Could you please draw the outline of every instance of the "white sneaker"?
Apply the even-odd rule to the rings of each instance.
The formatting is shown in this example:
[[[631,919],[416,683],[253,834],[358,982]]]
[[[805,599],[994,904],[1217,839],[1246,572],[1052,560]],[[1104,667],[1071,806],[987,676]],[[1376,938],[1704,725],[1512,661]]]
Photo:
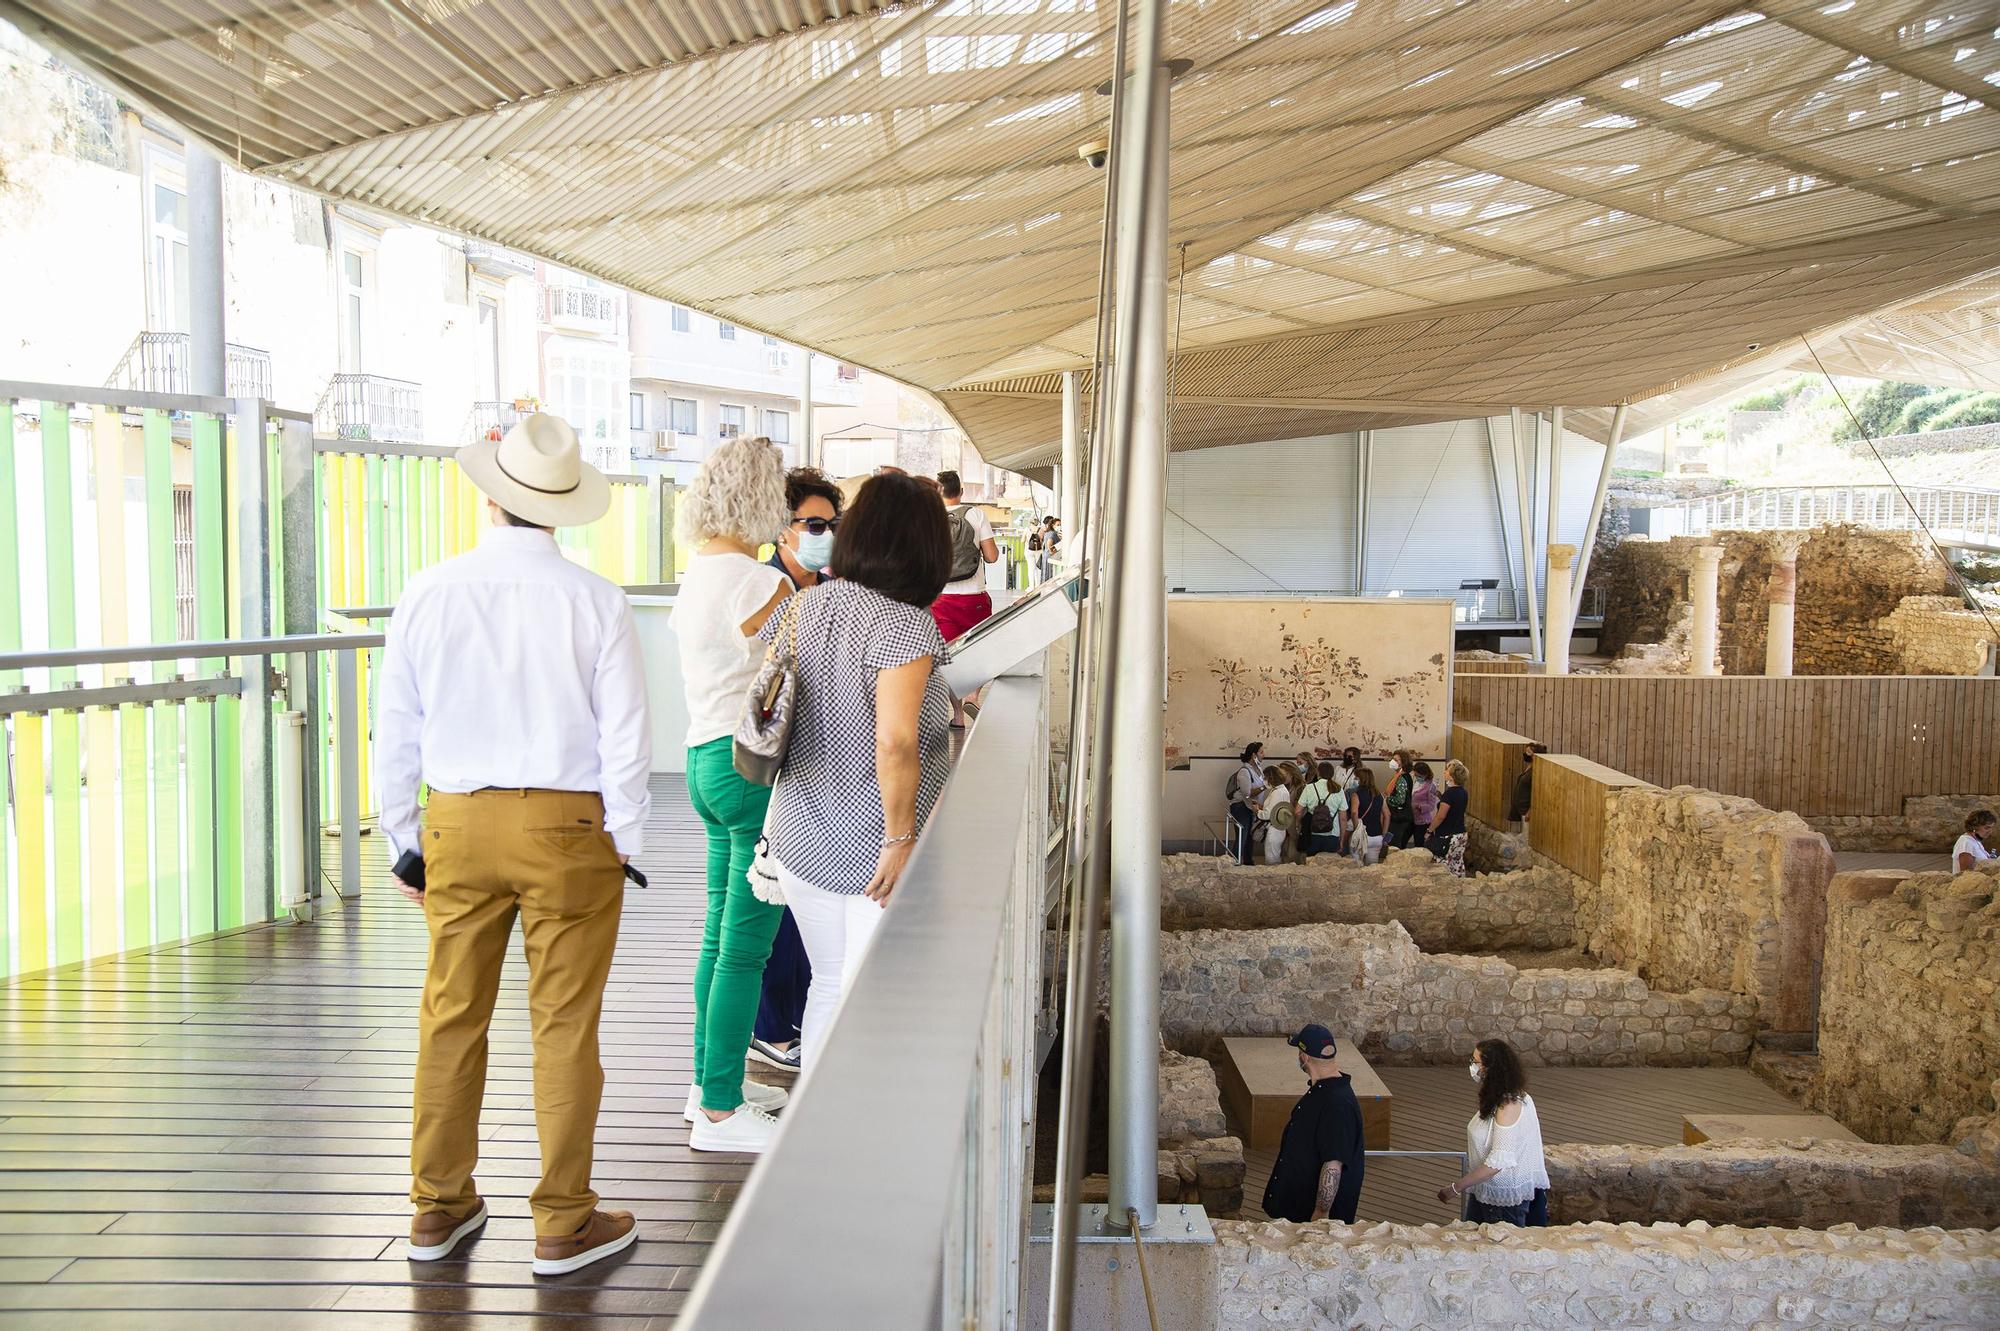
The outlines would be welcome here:
[[[783,1088],[761,1084],[745,1078],[742,1087],[745,1104],[753,1105],[768,1112],[773,1112],[784,1107],[788,1100],[788,1092]],[[699,1086],[691,1086],[683,1115],[685,1122],[694,1123],[704,1117],[700,1111],[701,1090]]]
[[[704,1114],[698,1116],[691,1131],[689,1145],[692,1150],[703,1151],[759,1154],[768,1148],[778,1129],[778,1120],[767,1111],[753,1104],[746,1103],[722,1120],[712,1121]]]

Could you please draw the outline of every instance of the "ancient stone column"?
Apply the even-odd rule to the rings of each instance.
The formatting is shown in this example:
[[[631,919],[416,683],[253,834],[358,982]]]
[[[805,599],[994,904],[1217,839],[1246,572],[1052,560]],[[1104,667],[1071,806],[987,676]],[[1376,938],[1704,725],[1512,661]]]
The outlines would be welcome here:
[[[1689,674],[1697,676],[1714,676],[1720,673],[1716,660],[1718,641],[1718,586],[1720,562],[1725,552],[1722,546],[1695,547],[1691,589],[1692,607]]]
[[[1797,559],[1803,540],[1797,536],[1782,536],[1775,542],[1768,588],[1768,609],[1765,673],[1767,677],[1790,677],[1793,673],[1795,606],[1797,575]]]
[[[1547,547],[1547,569],[1545,595],[1546,623],[1544,638],[1545,673],[1549,675],[1566,675],[1569,671],[1570,645],[1573,627],[1571,619],[1572,599],[1572,575],[1577,549],[1574,545],[1552,544]]]

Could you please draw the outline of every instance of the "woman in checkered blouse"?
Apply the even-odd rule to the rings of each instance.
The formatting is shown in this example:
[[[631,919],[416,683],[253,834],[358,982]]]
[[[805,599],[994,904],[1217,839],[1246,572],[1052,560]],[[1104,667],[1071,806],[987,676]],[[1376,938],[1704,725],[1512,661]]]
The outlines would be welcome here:
[[[948,776],[951,694],[934,668],[944,644],[929,610],[949,576],[951,552],[944,508],[935,490],[908,476],[883,473],[867,481],[842,519],[831,561],[838,578],[798,595],[795,609],[800,688],[794,729],[772,803],[770,851],[810,959],[812,974],[802,1029],[802,1063],[809,1067],[822,1045],[840,996],[859,964]],[[775,615],[764,636],[778,631]]]

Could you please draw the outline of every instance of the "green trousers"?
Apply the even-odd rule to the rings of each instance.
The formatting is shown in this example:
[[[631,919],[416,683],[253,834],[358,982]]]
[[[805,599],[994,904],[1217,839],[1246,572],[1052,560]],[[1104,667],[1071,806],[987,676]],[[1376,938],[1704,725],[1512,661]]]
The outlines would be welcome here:
[[[743,1102],[742,1087],[745,1060],[760,1000],[762,977],[782,915],[782,907],[755,898],[747,875],[772,791],[738,776],[732,764],[732,740],[726,737],[688,749],[686,777],[693,807],[703,823],[707,840],[707,908],[694,982],[694,1074],[703,1108],[718,1112],[734,1110]]]

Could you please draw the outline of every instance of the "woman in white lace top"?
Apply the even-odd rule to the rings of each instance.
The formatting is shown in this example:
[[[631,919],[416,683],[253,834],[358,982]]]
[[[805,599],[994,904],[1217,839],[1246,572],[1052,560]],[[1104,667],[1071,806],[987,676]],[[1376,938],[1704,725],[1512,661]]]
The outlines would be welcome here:
[[[1530,1207],[1538,1190],[1549,1188],[1539,1121],[1532,1098],[1526,1092],[1526,1074],[1517,1053],[1504,1041],[1492,1038],[1476,1045],[1469,1071],[1479,1088],[1478,1112],[1469,1120],[1467,1134],[1468,1173],[1438,1193],[1440,1201],[1466,1200],[1466,1218],[1476,1223],[1527,1224]]]

